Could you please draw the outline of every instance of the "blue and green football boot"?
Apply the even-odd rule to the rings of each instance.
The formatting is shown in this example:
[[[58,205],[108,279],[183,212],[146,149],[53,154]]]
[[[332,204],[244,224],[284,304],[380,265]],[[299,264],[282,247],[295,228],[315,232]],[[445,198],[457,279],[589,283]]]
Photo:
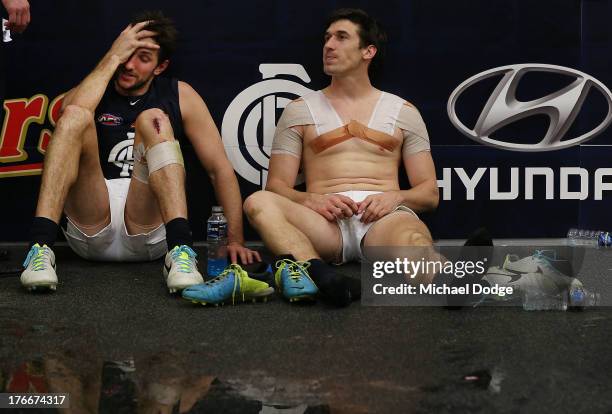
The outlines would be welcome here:
[[[277,288],[282,294],[286,298],[291,302],[303,300],[314,300],[319,289],[309,275],[307,269],[311,264],[307,262],[295,261],[288,259],[283,259],[276,262],[275,283]]]
[[[203,305],[211,304],[217,306],[231,301],[232,305],[237,301],[245,302],[249,300],[255,302],[259,299],[265,302],[270,295],[274,292],[274,288],[270,287],[267,283],[250,278],[240,265],[235,264],[231,264],[217,277],[202,284],[195,285],[185,288],[182,292],[182,297],[195,303],[199,303]]]

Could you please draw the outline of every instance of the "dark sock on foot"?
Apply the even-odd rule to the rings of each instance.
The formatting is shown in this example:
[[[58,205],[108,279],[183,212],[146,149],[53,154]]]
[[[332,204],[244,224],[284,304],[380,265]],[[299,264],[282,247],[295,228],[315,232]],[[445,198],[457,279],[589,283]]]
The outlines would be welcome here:
[[[37,243],[41,246],[45,244],[49,247],[52,248],[56,240],[59,227],[57,223],[45,217],[34,217],[30,232],[30,248]]]
[[[341,307],[348,306],[351,302],[352,298],[351,289],[351,284],[347,281],[347,277],[337,273],[331,266],[319,259],[308,260],[310,266],[308,270],[310,276],[317,286],[322,295],[323,299],[336,306]],[[361,290],[359,285],[359,291]]]
[[[279,255],[274,258],[274,267],[276,267],[275,265],[279,260],[283,260],[285,259],[293,261],[297,261],[295,257],[291,254],[281,254],[283,255]]]
[[[187,219],[179,217],[172,220],[165,224],[167,245],[169,251],[176,246],[185,245],[192,247],[193,245],[193,241],[189,223]]]

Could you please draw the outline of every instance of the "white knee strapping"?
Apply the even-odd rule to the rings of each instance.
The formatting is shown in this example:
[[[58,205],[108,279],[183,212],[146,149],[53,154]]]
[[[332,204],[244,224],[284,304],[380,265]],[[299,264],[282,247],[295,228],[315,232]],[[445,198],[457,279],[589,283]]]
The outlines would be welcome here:
[[[156,171],[171,164],[180,164],[184,169],[184,162],[179,142],[175,140],[171,141],[165,141],[152,146],[147,150],[145,154],[148,166],[149,176]]]
[[[132,174],[132,177],[143,183],[148,183],[149,170],[145,156],[145,149],[143,143],[139,143],[138,145],[134,146],[134,162]]]
[[[147,184],[149,175],[154,172],[170,164],[178,164],[184,167],[184,162],[178,141],[175,140],[171,141],[165,141],[154,145],[146,151],[142,142],[134,147],[134,165],[132,173],[132,177],[143,183]]]

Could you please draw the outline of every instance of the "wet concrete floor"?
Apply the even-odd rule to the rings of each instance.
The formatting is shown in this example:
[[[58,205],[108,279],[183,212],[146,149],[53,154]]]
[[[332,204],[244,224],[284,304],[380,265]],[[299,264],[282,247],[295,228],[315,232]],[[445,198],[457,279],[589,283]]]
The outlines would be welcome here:
[[[526,312],[518,308],[480,308],[451,311],[440,308],[366,307],[356,303],[342,310],[320,304],[294,305],[277,298],[270,302],[213,308],[197,306],[167,293],[162,282],[161,262],[126,264],[84,262],[63,247],[56,249],[60,287],[52,294],[30,294],[21,288],[17,276],[9,271],[18,268],[24,254],[24,247],[11,247],[9,258],[0,262],[0,387],[3,392],[68,392],[73,413],[321,413],[594,412],[612,412],[612,353],[610,349],[612,312],[607,308],[575,312]],[[344,272],[358,278],[359,265],[342,266]]]

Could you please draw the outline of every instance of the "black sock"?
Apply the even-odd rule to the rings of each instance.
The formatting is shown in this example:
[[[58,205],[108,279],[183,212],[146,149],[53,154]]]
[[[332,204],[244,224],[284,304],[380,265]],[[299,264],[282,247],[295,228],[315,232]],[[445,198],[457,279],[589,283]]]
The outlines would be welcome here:
[[[323,299],[336,306],[342,307],[350,304],[352,299],[351,288],[351,284],[347,280],[349,278],[334,271],[332,267],[319,259],[312,259],[307,261],[310,263],[309,274],[321,292]],[[359,291],[361,290],[359,280]]]
[[[289,259],[287,260],[296,261],[298,260],[291,254],[281,254],[283,255],[279,255],[274,258],[274,267],[276,267],[275,264],[277,262],[280,260]]]
[[[49,247],[52,248],[56,240],[59,227],[59,225],[53,221],[45,217],[34,217],[30,231],[30,248],[37,243],[41,246],[45,244]]]
[[[184,218],[180,217],[172,220],[165,224],[167,245],[169,251],[176,246],[185,245],[192,247],[193,245],[193,241],[191,232],[190,227],[188,221]]]

